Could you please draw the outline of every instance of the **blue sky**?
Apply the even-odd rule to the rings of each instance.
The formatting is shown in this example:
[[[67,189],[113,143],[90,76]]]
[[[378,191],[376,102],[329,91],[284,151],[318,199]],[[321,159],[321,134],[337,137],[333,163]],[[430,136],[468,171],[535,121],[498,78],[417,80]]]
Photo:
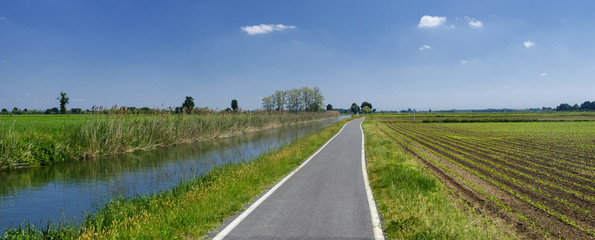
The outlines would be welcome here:
[[[71,98],[67,108],[116,105],[157,107],[180,106],[186,96],[194,96],[197,106],[221,109],[229,107],[231,99],[237,99],[244,110],[261,108],[261,99],[277,90],[318,86],[326,98],[325,104],[347,108],[354,102],[370,101],[378,110],[420,109],[523,108],[549,106],[595,100],[595,18],[593,1],[337,1],[20,1],[0,0],[0,108],[43,109],[59,106],[56,98],[62,90]]]

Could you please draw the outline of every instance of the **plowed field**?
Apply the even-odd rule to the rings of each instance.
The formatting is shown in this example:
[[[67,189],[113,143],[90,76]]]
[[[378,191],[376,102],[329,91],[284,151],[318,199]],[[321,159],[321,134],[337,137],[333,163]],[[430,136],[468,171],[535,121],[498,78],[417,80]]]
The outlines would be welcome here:
[[[493,123],[415,123],[401,121],[383,120],[378,123],[378,127],[417,158],[449,188],[475,210],[493,217],[501,218],[515,226],[521,237],[531,238],[595,239],[595,122],[527,122]]]

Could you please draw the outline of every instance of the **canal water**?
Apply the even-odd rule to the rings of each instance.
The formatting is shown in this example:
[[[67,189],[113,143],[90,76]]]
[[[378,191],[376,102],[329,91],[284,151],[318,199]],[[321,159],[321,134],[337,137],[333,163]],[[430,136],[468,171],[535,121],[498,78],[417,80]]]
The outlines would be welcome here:
[[[130,197],[141,194],[149,194],[170,188],[184,180],[204,173],[219,165],[247,161],[263,153],[279,147],[303,135],[314,132],[329,125],[337,119],[323,121],[277,128],[237,136],[146,151],[142,151],[81,161],[73,161],[55,165],[35,168],[19,169],[11,171],[0,172],[0,234],[9,227],[19,225],[25,220],[38,226],[44,226],[50,219],[53,223],[67,221],[81,222],[85,213],[91,213],[111,199],[117,197]]]

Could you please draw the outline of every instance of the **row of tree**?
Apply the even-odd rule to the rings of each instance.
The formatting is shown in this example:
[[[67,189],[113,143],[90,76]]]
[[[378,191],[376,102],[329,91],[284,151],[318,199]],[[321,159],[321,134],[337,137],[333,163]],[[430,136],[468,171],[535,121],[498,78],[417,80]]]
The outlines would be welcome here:
[[[318,87],[311,88],[307,87],[298,88],[282,91],[275,91],[275,93],[262,99],[263,109],[269,111],[284,111],[284,110],[296,112],[303,111],[324,111],[323,106],[324,97]],[[328,110],[332,110],[332,105],[328,104],[327,107]]]
[[[352,104],[350,108],[351,112],[355,114],[360,113],[360,112],[363,113],[369,114],[367,113],[372,113],[376,112],[376,109],[374,109],[371,103],[365,101],[359,106],[355,103]]]
[[[186,96],[185,101],[183,102],[181,107],[176,107],[174,112],[178,114],[183,113],[189,114],[194,113],[198,113],[205,109],[201,109],[195,108],[194,98],[190,96]],[[231,108],[228,108],[224,111],[229,112],[241,112],[241,108],[240,110],[239,107],[238,100],[234,99],[232,100],[231,101]]]
[[[194,98],[190,96],[186,96],[185,101],[183,102],[181,107],[166,109],[153,109],[146,107],[139,108],[120,106],[114,106],[110,109],[99,106],[95,106],[90,110],[85,110],[78,108],[73,108],[67,111],[66,106],[69,102],[66,92],[61,92],[58,98],[60,108],[55,107],[44,111],[42,110],[33,110],[13,108],[10,112],[4,107],[0,112],[3,115],[11,114],[15,115],[30,114],[75,114],[98,113],[123,113],[142,114],[165,113],[172,112],[177,114],[184,113],[188,114],[204,112],[205,110],[213,112],[207,109],[203,109],[195,108]],[[227,108],[224,112],[240,112],[238,101],[234,98],[231,102],[231,108]]]
[[[15,115],[36,114],[59,114],[61,113],[60,109],[56,107],[52,108],[49,108],[44,111],[45,110],[28,110],[27,108],[23,109],[19,109],[15,107],[11,110],[13,111],[8,111],[8,109],[4,108],[0,111],[0,114],[5,115],[11,114]],[[89,110],[83,110],[79,108],[73,108],[69,110],[65,110],[64,113],[73,114],[81,114]]]
[[[588,101],[583,102],[580,106],[577,104],[575,104],[572,106],[566,103],[563,103],[556,107],[556,111],[595,111],[595,101],[592,102]]]

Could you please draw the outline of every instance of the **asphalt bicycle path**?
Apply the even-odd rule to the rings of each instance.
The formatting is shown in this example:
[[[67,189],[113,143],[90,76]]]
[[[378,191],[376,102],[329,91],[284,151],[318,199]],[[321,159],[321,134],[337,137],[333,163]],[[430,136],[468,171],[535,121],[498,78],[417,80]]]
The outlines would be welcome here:
[[[257,200],[253,204],[218,233],[213,239],[383,239],[375,204],[371,196],[365,170],[365,162],[363,148],[363,132],[361,128],[362,118],[349,121],[341,131],[316,153]]]

